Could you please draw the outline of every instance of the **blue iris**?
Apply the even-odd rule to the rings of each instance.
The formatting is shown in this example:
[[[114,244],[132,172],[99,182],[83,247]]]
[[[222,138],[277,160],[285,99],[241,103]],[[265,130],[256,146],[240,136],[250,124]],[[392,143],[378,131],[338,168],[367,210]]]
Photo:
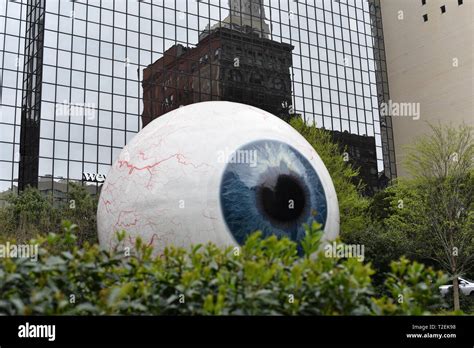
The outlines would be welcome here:
[[[298,243],[305,235],[303,224],[311,224],[314,220],[325,226],[327,214],[327,202],[323,186],[320,179],[311,163],[296,149],[282,142],[273,140],[261,140],[244,145],[233,153],[228,160],[223,176],[220,189],[221,206],[226,223],[235,240],[240,244],[244,243],[247,236],[257,230],[262,231],[264,237],[275,235],[279,237],[287,237]]]

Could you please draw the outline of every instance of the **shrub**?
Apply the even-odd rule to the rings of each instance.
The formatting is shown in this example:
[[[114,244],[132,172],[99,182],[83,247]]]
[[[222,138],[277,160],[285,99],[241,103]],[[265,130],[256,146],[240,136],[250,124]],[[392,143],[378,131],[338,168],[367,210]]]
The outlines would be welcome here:
[[[474,293],[470,293],[472,294],[466,296],[461,291],[460,294],[460,309],[465,313],[474,313]],[[453,308],[454,306],[453,293],[452,287],[451,289],[449,289],[447,294],[443,297],[444,303],[443,308],[445,308],[448,310]]]
[[[373,301],[378,306],[374,307],[376,314],[424,315],[429,314],[432,311],[439,310],[442,302],[441,295],[437,289],[447,281],[447,277],[440,271],[435,271],[431,268],[426,268],[424,265],[417,262],[411,262],[403,256],[399,261],[391,263],[391,270],[385,282],[389,295]]]
[[[82,186],[70,182],[67,198],[67,203],[59,202],[52,203],[52,197],[41,194],[38,189],[29,187],[18,194],[10,194],[7,198],[7,206],[0,208],[0,239],[13,239],[22,244],[39,235],[46,235],[50,232],[60,234],[62,233],[61,220],[69,220],[74,221],[77,225],[77,235],[76,242],[80,245],[85,242],[93,243],[97,243],[96,217],[97,203],[97,198],[85,190]]]
[[[1,224],[0,235],[6,236],[12,238],[12,237],[21,242],[25,242],[39,233],[46,231],[51,231],[54,227],[57,220],[57,213],[46,196],[44,196],[36,189],[29,187],[19,195],[13,194],[8,194],[7,199],[8,204],[0,210],[0,218]]]
[[[97,224],[96,215],[98,202],[96,196],[92,195],[80,185],[73,183],[69,183],[68,204],[61,207],[60,213],[63,220],[69,220],[74,222],[77,226],[79,233],[77,233],[78,240],[77,241],[79,245],[87,241],[90,243],[94,243],[98,242],[97,235]]]
[[[154,257],[150,248],[139,240],[129,257],[119,247],[113,252],[103,251],[96,245],[77,246],[74,234],[75,224],[63,223],[63,236],[53,234],[31,241],[40,245],[38,263],[28,259],[0,259],[0,314],[19,315],[44,314],[48,315],[65,314],[72,315],[129,314],[180,315],[359,315],[382,314],[426,314],[436,306],[438,287],[444,280],[441,275],[418,264],[402,260],[392,265],[392,273],[386,284],[393,295],[377,299],[372,298],[371,276],[374,272],[369,264],[363,264],[355,259],[325,258],[320,242],[321,232],[316,225],[307,229],[307,235],[302,244],[305,255],[298,257],[296,244],[288,239],[278,239],[273,236],[263,240],[258,232],[250,236],[240,249],[231,248],[221,249],[212,244],[197,245],[190,250],[172,247],[166,249],[162,255]],[[405,302],[401,305],[396,300],[399,293],[403,293]],[[125,237],[121,233],[119,241]]]

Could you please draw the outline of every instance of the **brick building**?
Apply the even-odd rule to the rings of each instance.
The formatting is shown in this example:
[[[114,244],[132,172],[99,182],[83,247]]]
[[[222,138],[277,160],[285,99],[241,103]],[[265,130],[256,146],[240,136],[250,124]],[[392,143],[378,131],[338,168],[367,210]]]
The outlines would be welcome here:
[[[255,106],[286,119],[291,111],[291,83],[290,68],[292,64],[292,54],[293,46],[268,39],[264,36],[260,36],[250,30],[237,30],[219,26],[203,35],[195,48],[190,48],[177,44],[167,50],[161,58],[144,69],[142,85],[144,107],[142,117],[143,127],[153,119],[178,107],[201,101],[220,100],[239,102]]]

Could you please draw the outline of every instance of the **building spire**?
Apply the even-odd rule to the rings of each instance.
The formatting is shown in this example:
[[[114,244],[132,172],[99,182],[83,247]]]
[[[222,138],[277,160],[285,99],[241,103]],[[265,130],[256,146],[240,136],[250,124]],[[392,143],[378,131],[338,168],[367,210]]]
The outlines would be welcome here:
[[[263,38],[269,38],[270,32],[270,26],[266,23],[265,10],[263,4],[263,0],[229,0],[228,2],[230,11],[228,16],[226,18],[212,26],[211,30],[221,27],[225,27],[244,32],[252,32]]]

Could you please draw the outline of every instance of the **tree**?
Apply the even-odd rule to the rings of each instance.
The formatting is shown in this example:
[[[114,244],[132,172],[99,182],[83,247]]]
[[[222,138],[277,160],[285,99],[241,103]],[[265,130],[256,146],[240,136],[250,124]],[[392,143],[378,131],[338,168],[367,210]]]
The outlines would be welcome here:
[[[97,208],[97,198],[89,193],[84,187],[74,183],[70,183],[69,186],[68,201],[66,205],[62,207],[61,214],[61,218],[72,221],[78,228],[77,236],[79,245],[86,241],[93,243],[97,242],[97,222],[96,218]]]
[[[28,187],[19,194],[9,194],[7,198],[7,205],[1,209],[0,218],[2,227],[0,234],[8,236],[14,235],[18,243],[26,241],[34,237],[39,233],[46,233],[55,228],[57,214],[49,199],[42,195],[37,189]]]
[[[80,246],[86,241],[93,243],[97,242],[96,216],[97,206],[97,198],[85,190],[82,186],[70,182],[67,203],[52,203],[52,197],[43,194],[36,188],[29,187],[18,194],[10,194],[7,198],[7,205],[0,209],[0,234],[2,237],[15,238],[17,242],[24,242],[39,235],[43,235],[51,232],[56,233],[62,233],[61,220],[70,220],[78,226],[77,237],[77,242]]]
[[[371,198],[368,209],[367,227],[363,230],[353,234],[353,243],[364,245],[365,249],[366,260],[371,263],[378,272],[374,279],[375,285],[382,285],[384,279],[383,272],[390,272],[390,265],[392,260],[396,260],[403,256],[432,266],[438,266],[433,260],[427,257],[426,230],[429,223],[430,216],[424,213],[424,198],[419,189],[418,184],[411,180],[398,179],[385,189],[380,191]]]
[[[418,139],[410,148],[406,161],[406,165],[416,184],[422,201],[420,214],[426,216],[427,225],[423,236],[427,247],[423,254],[434,260],[452,277],[454,309],[460,310],[459,289],[458,278],[473,269],[474,261],[474,142],[473,127],[464,125],[458,127],[437,125],[431,125],[432,133]]]
[[[473,171],[474,151],[474,140],[473,127],[463,124],[458,127],[438,124],[439,125],[429,125],[433,134],[420,137],[411,145],[407,147],[409,151],[406,160],[405,164],[410,174],[415,178],[427,181],[435,179],[444,180],[448,178],[462,178]]]

